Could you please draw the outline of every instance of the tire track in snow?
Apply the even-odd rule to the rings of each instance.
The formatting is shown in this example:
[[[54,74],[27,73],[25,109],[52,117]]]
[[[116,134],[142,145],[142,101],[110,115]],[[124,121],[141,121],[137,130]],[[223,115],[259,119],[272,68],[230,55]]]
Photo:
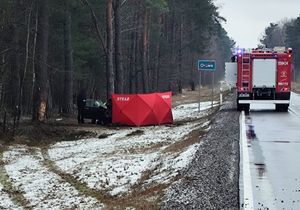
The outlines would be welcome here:
[[[143,203],[143,207],[137,206],[137,200],[139,200],[140,199],[136,197],[134,193],[130,193],[120,197],[118,197],[110,195],[108,190],[101,190],[94,188],[90,188],[86,182],[83,182],[77,179],[80,178],[75,176],[77,175],[72,174],[68,174],[68,173],[61,170],[59,168],[55,163],[54,161],[50,160],[49,153],[48,155],[47,149],[43,149],[42,154],[45,160],[45,164],[49,169],[52,172],[57,174],[62,177],[65,181],[69,183],[78,190],[78,191],[86,196],[89,196],[94,198],[105,203],[105,209],[147,209],[149,205],[147,201]],[[140,190],[142,190],[139,188],[134,191]],[[125,206],[129,206],[127,207],[125,208]],[[139,185],[135,186],[136,187]]]
[[[11,195],[9,193],[8,195],[6,188],[5,190],[3,186],[0,182],[0,209],[24,209],[22,208],[13,202],[11,198],[10,199]]]
[[[54,161],[50,160],[50,158],[48,154],[48,149],[44,148],[43,150],[42,148],[42,155],[44,159],[44,164],[49,170],[50,171],[56,174],[62,178],[63,180],[71,185],[83,195],[85,196],[92,197],[96,199],[100,202],[105,200],[109,200],[114,198],[107,193],[103,191],[102,192],[93,188],[90,188],[86,183],[82,182],[72,175],[62,171],[59,168],[55,163]]]
[[[12,183],[5,169],[3,160],[3,156],[4,148],[3,151],[0,151],[0,209],[24,209],[20,206],[25,206],[29,203],[28,202],[21,192],[13,187]]]
[[[16,147],[4,152],[3,159],[6,164],[5,167],[7,173],[12,181],[13,187],[22,192],[24,197],[30,202],[26,207],[37,209],[63,209],[67,208],[69,209],[73,208],[86,209],[101,209],[105,206],[94,198],[82,196],[70,183],[66,182],[58,175],[48,170],[48,168],[44,166],[43,162],[44,160],[40,150],[36,148],[31,151],[23,147]]]

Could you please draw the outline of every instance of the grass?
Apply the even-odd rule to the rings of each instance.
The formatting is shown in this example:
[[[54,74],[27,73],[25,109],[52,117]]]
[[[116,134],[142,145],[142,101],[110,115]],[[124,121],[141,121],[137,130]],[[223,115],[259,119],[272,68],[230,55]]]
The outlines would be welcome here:
[[[183,90],[182,94],[179,94],[172,97],[172,102],[173,106],[177,106],[182,104],[193,103],[199,102],[199,90],[192,91],[190,90],[183,89]],[[201,97],[201,101],[206,101],[211,100],[211,89],[206,88],[208,87],[202,87],[200,91]],[[218,95],[216,89],[214,92],[214,97],[217,97]]]
[[[62,141],[72,141],[85,138],[96,137],[96,133],[92,131],[83,130],[79,130],[75,128],[43,124],[21,124],[14,136],[3,135],[0,137],[0,141],[2,140],[6,145],[21,144],[29,146],[36,146],[40,147],[47,146],[54,143]]]
[[[142,130],[137,130],[135,131],[134,131],[126,135],[127,136],[137,136],[145,134],[144,133],[144,131]]]
[[[183,150],[191,145],[195,144],[200,142],[200,138],[205,134],[208,132],[197,129],[194,129],[196,130],[191,131],[191,133],[183,140],[170,145],[162,152],[167,153],[177,153],[183,151]]]

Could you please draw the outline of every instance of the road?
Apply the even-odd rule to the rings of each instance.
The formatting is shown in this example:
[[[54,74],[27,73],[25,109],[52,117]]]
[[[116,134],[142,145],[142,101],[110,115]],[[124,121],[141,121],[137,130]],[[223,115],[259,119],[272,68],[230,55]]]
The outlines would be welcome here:
[[[244,186],[240,188],[246,190],[247,200],[250,204],[245,207],[245,209],[300,209],[300,95],[293,93],[291,99],[291,104],[289,112],[285,113],[279,113],[269,109],[276,108],[274,107],[261,106],[259,107],[251,106],[250,115],[251,119],[246,120],[246,126],[253,125],[256,136],[253,140],[247,142],[247,147],[244,147],[244,153],[249,156],[245,158],[245,154],[241,159],[243,166],[249,169],[250,173],[242,175],[244,179]]]

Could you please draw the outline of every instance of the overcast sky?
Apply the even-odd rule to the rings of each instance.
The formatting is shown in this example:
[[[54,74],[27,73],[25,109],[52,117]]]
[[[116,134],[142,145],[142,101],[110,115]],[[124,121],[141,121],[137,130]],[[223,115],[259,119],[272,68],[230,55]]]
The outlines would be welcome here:
[[[215,0],[216,5],[221,8],[219,10],[220,15],[226,18],[227,22],[223,24],[230,37],[234,39],[239,47],[247,48],[251,48],[256,47],[265,29],[271,22],[275,23],[285,18],[297,18],[300,14],[300,0]]]

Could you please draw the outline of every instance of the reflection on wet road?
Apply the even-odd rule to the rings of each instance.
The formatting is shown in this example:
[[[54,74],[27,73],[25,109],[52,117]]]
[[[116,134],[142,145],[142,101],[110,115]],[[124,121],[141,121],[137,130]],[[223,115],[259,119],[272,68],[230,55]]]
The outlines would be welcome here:
[[[248,125],[252,125],[252,129],[255,134],[253,138],[250,137],[248,142],[250,171],[252,180],[253,200],[254,209],[300,209],[300,116],[300,96],[295,94],[294,93],[291,106],[292,110],[287,113],[278,113],[273,111],[259,110],[264,107],[251,107],[251,112],[250,113],[251,119],[248,120]]]

